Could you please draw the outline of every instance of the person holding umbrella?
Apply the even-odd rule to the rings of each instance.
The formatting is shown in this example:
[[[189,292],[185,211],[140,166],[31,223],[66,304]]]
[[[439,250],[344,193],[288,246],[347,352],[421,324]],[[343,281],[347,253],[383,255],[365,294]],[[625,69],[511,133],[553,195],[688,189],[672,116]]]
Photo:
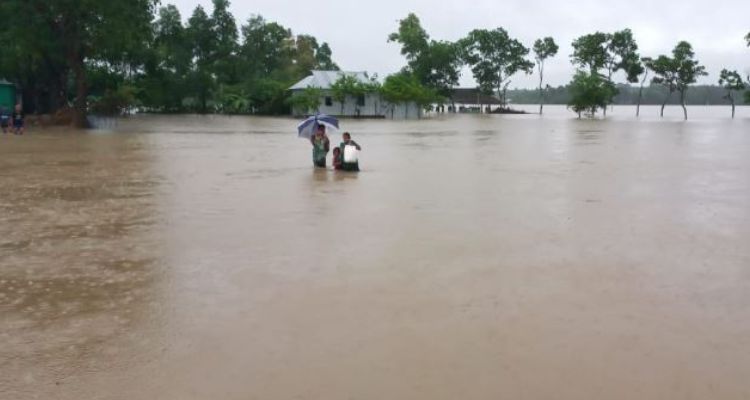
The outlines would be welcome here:
[[[327,128],[334,129],[338,129],[339,123],[337,119],[331,116],[321,114],[317,114],[306,119],[298,125],[298,137],[309,140],[313,148],[313,162],[316,167],[326,168],[326,156],[330,149],[330,140],[326,134]]]
[[[326,158],[330,148],[330,141],[327,135],[326,136],[325,125],[317,125],[316,133],[312,136],[310,140],[313,147],[313,151],[312,153],[314,165],[319,168],[326,168]]]

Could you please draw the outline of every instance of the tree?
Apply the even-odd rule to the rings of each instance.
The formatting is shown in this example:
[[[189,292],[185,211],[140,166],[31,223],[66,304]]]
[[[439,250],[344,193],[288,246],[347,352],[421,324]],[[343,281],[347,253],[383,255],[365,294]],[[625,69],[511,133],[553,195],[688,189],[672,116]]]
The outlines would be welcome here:
[[[304,90],[304,91],[289,98],[288,103],[297,110],[301,110],[304,114],[314,110],[317,114],[320,103],[320,99],[322,95],[321,88],[309,87]]]
[[[571,96],[568,106],[581,117],[582,113],[586,113],[590,116],[594,116],[599,109],[605,109],[610,102],[616,91],[614,84],[601,75],[583,70],[578,70],[573,79],[569,88]]]
[[[401,52],[407,59],[407,66],[404,71],[412,74],[424,85],[433,89],[445,97],[449,97],[454,86],[458,84],[462,60],[458,44],[446,41],[433,41],[422,27],[419,19],[413,12],[400,22],[398,31],[389,35],[388,41],[400,43],[402,47]]]
[[[673,92],[680,92],[680,103],[683,109],[685,119],[687,120],[688,116],[685,104],[685,95],[690,85],[696,82],[698,77],[707,75],[704,66],[700,65],[698,61],[694,59],[695,54],[690,43],[681,40],[672,51],[672,58],[662,54],[652,62],[650,68],[656,75],[651,82],[665,86],[668,90],[669,94],[665,99],[661,109],[661,115],[663,118],[664,106]]]
[[[422,85],[416,77],[411,73],[402,71],[396,74],[391,75],[386,78],[380,90],[381,95],[384,100],[389,103],[392,119],[395,105],[404,103],[407,107],[407,118],[408,116],[408,103],[415,103],[420,106],[425,107],[439,100],[439,95],[433,90]]]
[[[544,37],[546,38],[536,40],[533,47],[533,51],[535,55],[536,64],[538,69],[540,78],[539,83],[540,111],[539,110],[540,115],[543,114],[544,99],[545,91],[543,86],[544,74],[544,67],[546,59],[553,57],[559,52],[559,46],[557,45],[552,37]]]
[[[11,32],[20,33],[19,38],[27,45],[34,46],[22,50],[32,55],[37,55],[46,49],[53,49],[50,56],[40,58],[41,62],[62,60],[65,67],[56,66],[50,69],[60,75],[56,81],[61,82],[66,79],[69,71],[73,74],[75,90],[73,125],[80,127],[87,127],[87,100],[88,96],[87,65],[96,64],[113,66],[139,62],[138,58],[142,55],[141,49],[145,48],[152,32],[150,24],[156,4],[156,0],[108,1],[84,0],[74,1],[13,0],[2,0],[2,15],[24,16],[25,17],[5,18],[2,25],[10,24],[6,29]],[[3,58],[7,57],[9,53],[4,52]]]
[[[189,43],[179,10],[173,4],[159,9],[159,18],[154,24],[154,37],[150,45],[149,59],[145,63],[143,73],[137,78],[135,85],[142,89],[137,92],[140,102],[149,110],[164,112],[175,112],[182,111],[182,102],[186,94],[187,78],[192,68],[192,47]]]
[[[331,85],[332,96],[334,100],[340,103],[341,107],[341,115],[343,115],[346,101],[348,97],[358,95],[361,90],[360,87],[360,83],[355,76],[347,74],[341,74],[338,80]]]
[[[415,14],[411,13],[404,19],[399,21],[399,27],[398,31],[389,35],[388,42],[397,42],[402,45],[401,54],[405,56],[410,64],[417,61],[421,55],[425,53],[429,46],[429,36],[422,27],[419,19]]]
[[[502,95],[502,103],[506,104],[504,92],[505,93],[511,77],[518,72],[531,73],[534,63],[526,59],[530,51],[517,40],[510,37],[505,29],[497,28],[493,30],[476,29],[470,32],[466,38],[461,41],[466,52],[465,59],[470,66],[481,91],[487,94],[498,93]]]
[[[638,81],[638,76],[643,73],[643,67],[641,63],[637,44],[630,29],[625,29],[611,34],[598,32],[580,37],[572,43],[574,50],[572,57],[573,63],[588,69],[590,74],[599,74],[612,83],[614,74],[619,71],[625,71],[628,83],[634,83]],[[608,105],[613,100],[609,98]],[[614,91],[613,96],[618,93]],[[606,116],[606,106],[604,112]]]
[[[208,109],[207,105],[209,98],[216,83],[213,74],[213,65],[217,44],[215,33],[215,25],[213,20],[208,16],[203,8],[199,5],[195,9],[192,15],[188,21],[187,32],[188,40],[192,43],[193,47],[192,51],[195,62],[195,66],[189,79],[192,83],[196,95],[198,108],[200,112],[205,113]]]
[[[316,53],[316,62],[319,68],[323,70],[340,70],[337,64],[332,61],[332,51],[328,43],[323,43],[321,44]]]
[[[644,57],[639,64],[639,68],[641,72],[639,75],[642,75],[643,77],[640,82],[636,111],[636,116],[639,117],[640,113],[640,109],[643,96],[643,92],[645,84],[648,79],[649,66],[653,63],[653,59],[649,57]]]
[[[237,66],[238,36],[238,31],[235,18],[228,10],[230,4],[229,0],[213,0],[213,10],[211,18],[211,23],[214,35],[214,48],[210,57],[212,65],[212,73],[217,77],[217,81],[222,84],[235,84],[239,79],[239,71]]]
[[[605,68],[609,63],[610,57],[608,53],[609,43],[612,35],[600,32],[595,33],[582,36],[576,39],[572,44],[574,51],[571,57],[572,63],[589,70],[590,75],[599,74],[601,69]]]
[[[720,74],[719,85],[723,86],[728,94],[724,97],[731,101],[732,111],[732,118],[736,117],[735,116],[735,103],[734,92],[746,90],[747,86],[742,77],[737,71],[730,71],[726,69],[723,69]]]
[[[5,0],[0,2],[0,15],[9,16],[25,15],[25,18],[4,18],[0,26],[0,43],[3,43],[0,59],[0,76],[22,87],[21,95],[25,110],[43,111],[55,110],[68,102],[68,85],[70,68],[62,42],[57,34],[55,25],[51,24],[46,13],[38,13],[32,8],[33,2]]]

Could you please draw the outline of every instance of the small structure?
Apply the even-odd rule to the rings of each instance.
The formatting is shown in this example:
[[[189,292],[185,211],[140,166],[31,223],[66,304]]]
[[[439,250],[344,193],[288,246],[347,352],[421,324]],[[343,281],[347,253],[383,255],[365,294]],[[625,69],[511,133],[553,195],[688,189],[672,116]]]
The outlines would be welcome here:
[[[482,93],[480,90],[473,88],[457,88],[452,91],[450,99],[455,112],[480,113],[492,111],[493,106],[502,107],[503,103],[498,97]]]
[[[16,89],[15,85],[3,79],[0,79],[0,108],[4,108],[9,112],[15,107],[16,103]]]
[[[422,116],[422,108],[415,103],[391,104],[382,99],[379,93],[368,93],[359,97],[349,96],[342,102],[335,100],[331,89],[334,84],[344,76],[351,76],[361,83],[366,84],[372,82],[366,72],[327,71],[313,70],[310,75],[289,88],[293,96],[300,96],[307,88],[315,88],[321,90],[321,97],[316,112],[335,116],[346,117],[379,118],[413,118]],[[292,116],[306,116],[312,110],[304,110],[297,107],[292,107]]]

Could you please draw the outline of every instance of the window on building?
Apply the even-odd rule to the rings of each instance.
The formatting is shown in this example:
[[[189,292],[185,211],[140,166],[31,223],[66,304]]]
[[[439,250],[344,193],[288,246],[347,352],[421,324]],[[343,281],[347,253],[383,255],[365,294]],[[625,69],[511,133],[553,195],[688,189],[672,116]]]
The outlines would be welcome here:
[[[363,95],[361,95],[357,97],[357,105],[360,106],[365,106],[365,96]]]
[[[333,104],[332,97],[328,96],[326,96],[325,99],[325,105],[328,106],[332,106]]]

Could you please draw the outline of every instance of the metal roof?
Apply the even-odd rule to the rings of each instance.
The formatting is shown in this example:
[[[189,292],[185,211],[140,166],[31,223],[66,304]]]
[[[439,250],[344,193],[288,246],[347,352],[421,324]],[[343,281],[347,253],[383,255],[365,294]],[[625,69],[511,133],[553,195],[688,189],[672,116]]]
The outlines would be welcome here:
[[[311,75],[303,79],[288,89],[291,90],[301,90],[312,87],[323,89],[330,89],[333,84],[344,75],[354,77],[359,81],[363,83],[368,83],[369,79],[366,72],[331,71],[327,71],[313,70]]]

